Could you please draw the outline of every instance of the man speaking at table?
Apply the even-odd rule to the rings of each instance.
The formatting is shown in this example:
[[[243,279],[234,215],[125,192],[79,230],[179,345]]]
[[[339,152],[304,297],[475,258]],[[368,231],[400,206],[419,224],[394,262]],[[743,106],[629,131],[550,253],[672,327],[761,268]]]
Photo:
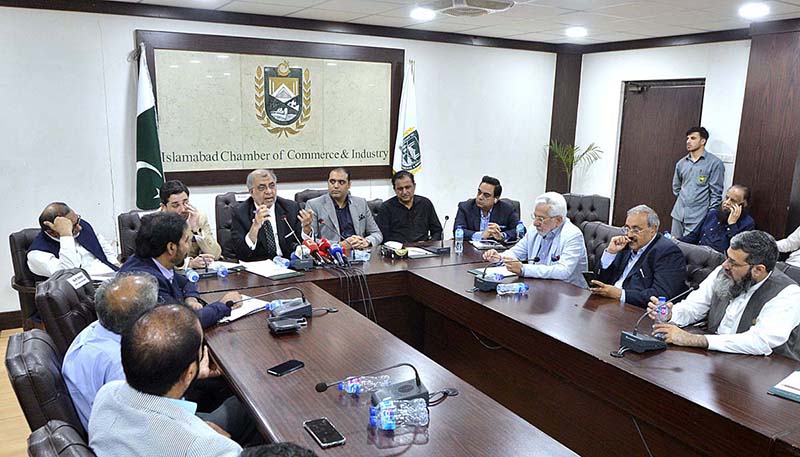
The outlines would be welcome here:
[[[510,249],[501,255],[494,249],[484,252],[484,259],[493,262],[504,261],[508,270],[523,277],[563,280],[579,287],[587,288],[581,273],[587,269],[587,255],[582,232],[566,217],[567,205],[563,196],[555,192],[548,192],[536,198],[533,219],[534,230],[529,232]]]
[[[326,238],[331,242],[343,241],[354,249],[364,249],[381,244],[383,239],[382,234],[364,198],[352,196],[349,191],[351,186],[350,172],[343,168],[336,168],[330,171],[328,181],[328,194],[309,200],[306,204],[306,208],[300,211],[304,237]]]
[[[250,197],[235,208],[233,213],[231,237],[237,258],[244,261],[254,261],[271,259],[278,255],[288,258],[297,245],[296,238],[301,230],[298,216],[299,208],[296,202],[277,196],[277,177],[272,170],[257,169],[248,174],[246,182]]]
[[[663,335],[666,342],[682,346],[707,348],[711,350],[758,355],[769,355],[774,352],[800,361],[800,332],[797,328],[800,323],[800,287],[790,278],[775,268],[778,256],[776,240],[764,231],[749,231],[738,234],[731,239],[725,262],[711,273],[685,300],[674,305],[667,303],[670,310],[667,316],[668,323],[655,323],[652,333]],[[707,334],[693,334],[679,328],[701,321],[707,319]],[[651,296],[650,310],[654,310],[657,299]]]
[[[661,236],[658,232],[660,221],[656,212],[644,204],[629,209],[623,230],[624,234],[612,238],[602,256],[599,280],[593,280],[590,289],[593,293],[645,308],[651,296],[661,296],[672,297],[682,292],[685,288],[685,274],[686,264],[682,251],[672,241]]]

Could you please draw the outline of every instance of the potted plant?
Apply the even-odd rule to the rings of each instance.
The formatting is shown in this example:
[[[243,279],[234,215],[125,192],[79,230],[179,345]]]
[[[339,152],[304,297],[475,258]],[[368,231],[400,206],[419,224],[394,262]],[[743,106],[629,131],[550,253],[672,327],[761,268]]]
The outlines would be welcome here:
[[[583,150],[578,146],[570,144],[561,143],[554,138],[547,147],[546,145],[546,150],[552,151],[559,161],[565,173],[567,188],[567,192],[571,191],[571,184],[573,171],[576,166],[580,165],[587,167],[596,161],[599,160],[603,152],[599,147],[592,143]]]

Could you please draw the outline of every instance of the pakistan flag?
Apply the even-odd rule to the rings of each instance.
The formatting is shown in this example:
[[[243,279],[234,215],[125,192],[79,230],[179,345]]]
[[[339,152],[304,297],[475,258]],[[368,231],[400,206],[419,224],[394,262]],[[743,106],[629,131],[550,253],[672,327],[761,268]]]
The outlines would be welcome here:
[[[139,209],[146,210],[159,208],[159,190],[164,181],[157,127],[157,118],[154,95],[147,64],[144,44],[140,44],[139,70],[138,79],[137,105],[136,144],[136,205]]]

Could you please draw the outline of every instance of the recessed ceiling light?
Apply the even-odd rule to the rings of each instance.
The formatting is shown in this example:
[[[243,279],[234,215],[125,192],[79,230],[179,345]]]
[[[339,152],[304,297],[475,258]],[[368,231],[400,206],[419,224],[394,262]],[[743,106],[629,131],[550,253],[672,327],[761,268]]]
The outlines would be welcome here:
[[[335,62],[327,62],[326,65],[329,66],[337,66],[337,63]]]
[[[228,59],[229,57],[229,55],[217,55],[216,57],[219,59]]]
[[[763,3],[748,3],[743,5],[739,8],[738,13],[741,17],[748,19],[756,19],[761,18],[768,15],[770,11],[769,6]]]
[[[588,33],[587,29],[583,27],[570,27],[565,30],[566,37],[567,36],[571,38],[578,38],[585,37]]]
[[[189,62],[193,64],[198,64],[202,62],[199,60],[194,59],[189,61]]]
[[[416,20],[423,21],[429,21],[435,18],[436,13],[432,10],[427,8],[417,7],[410,12],[410,17]]]
[[[180,66],[176,64],[171,64],[173,65],[169,65],[169,68],[179,68]]]

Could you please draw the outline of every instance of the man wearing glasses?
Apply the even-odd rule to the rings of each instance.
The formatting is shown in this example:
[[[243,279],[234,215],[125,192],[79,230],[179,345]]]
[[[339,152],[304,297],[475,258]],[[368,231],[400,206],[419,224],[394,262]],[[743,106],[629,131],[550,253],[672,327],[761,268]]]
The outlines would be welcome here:
[[[233,213],[231,237],[238,260],[251,261],[271,259],[278,255],[288,259],[297,244],[296,238],[292,232],[299,236],[300,229],[298,204],[293,201],[277,196],[277,177],[272,170],[256,169],[249,174],[246,181],[250,197],[235,208]]]
[[[653,328],[653,334],[662,335],[666,342],[681,346],[697,347],[726,352],[760,355],[769,355],[774,352],[800,361],[800,331],[796,330],[800,322],[800,287],[790,278],[775,268],[778,256],[778,251],[775,239],[764,231],[747,231],[732,237],[725,262],[714,270],[685,300],[676,304],[666,303],[670,310],[667,316],[668,323],[656,323]],[[706,334],[692,334],[680,328],[707,319]],[[651,311],[655,309],[656,297],[651,297],[649,307]],[[649,316],[655,317],[652,311]]]
[[[501,242],[514,239],[516,226],[520,219],[518,214],[513,205],[500,199],[502,192],[502,187],[499,180],[490,176],[484,176],[479,185],[476,197],[459,203],[453,230],[460,226],[464,229],[465,239],[476,241],[483,239],[491,239]]]
[[[587,255],[582,232],[566,217],[567,205],[563,196],[555,192],[548,192],[536,198],[533,219],[534,230],[528,231],[525,236],[501,256],[495,249],[484,252],[484,260],[492,262],[503,261],[507,269],[522,277],[563,280],[579,287],[586,288],[586,283],[581,273],[587,269]]]
[[[381,244],[383,236],[364,198],[352,196],[349,192],[351,183],[349,171],[343,168],[337,168],[330,171],[328,181],[328,194],[309,200],[306,204],[306,208],[300,211],[300,217],[302,222],[304,237],[326,238],[331,242],[343,241],[354,249],[364,249]]]
[[[651,296],[661,296],[672,297],[684,291],[686,262],[681,250],[671,241],[661,236],[658,232],[660,222],[657,214],[646,205],[640,205],[630,209],[627,213],[623,234],[612,238],[602,256],[598,280],[591,281],[590,289],[593,293],[645,308]]]
[[[120,268],[116,260],[116,249],[100,235],[96,233],[89,222],[80,218],[65,202],[52,202],[43,210],[39,218],[40,232],[29,247],[27,254],[27,264],[32,273],[46,278],[63,269],[82,268],[92,276],[112,274]]]

